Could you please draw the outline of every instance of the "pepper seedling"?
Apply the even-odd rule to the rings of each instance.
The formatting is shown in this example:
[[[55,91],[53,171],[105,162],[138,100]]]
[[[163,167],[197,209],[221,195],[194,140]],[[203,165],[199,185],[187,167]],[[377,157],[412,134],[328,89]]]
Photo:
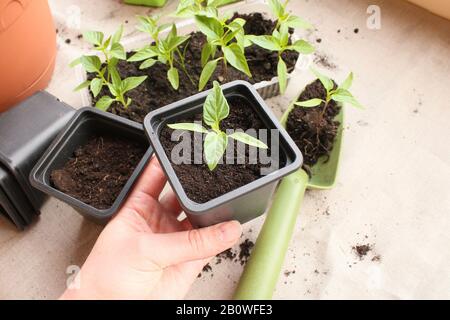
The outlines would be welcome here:
[[[311,29],[314,27],[310,23],[304,20],[298,16],[296,16],[287,11],[287,7],[289,0],[284,1],[284,3],[278,0],[268,0],[268,4],[272,13],[277,19],[277,23],[274,30],[278,29],[282,24],[290,28],[296,28]]]
[[[83,39],[94,45],[94,50],[98,51],[103,54],[104,60],[103,66],[100,58],[96,55],[82,56],[73,61],[69,66],[73,67],[81,63],[86,72],[95,73],[95,77],[91,80],[84,81],[73,90],[77,91],[89,87],[94,97],[97,97],[103,87],[108,85],[111,80],[111,75],[116,69],[118,61],[126,59],[126,54],[124,49],[120,42],[123,32],[123,25],[121,25],[119,29],[111,36],[105,39],[105,35],[101,32],[97,31],[88,31],[83,34]]]
[[[122,106],[126,109],[128,108],[132,101],[129,97],[125,98],[125,93],[137,87],[146,80],[147,76],[131,77],[122,80],[118,72],[115,70],[111,72],[112,82],[107,84],[109,90],[111,94],[114,98],[105,95],[98,100],[96,104],[96,108],[106,111],[112,103],[116,101],[122,104]]]
[[[263,149],[267,149],[268,147],[265,143],[243,132],[235,132],[228,135],[220,129],[220,122],[228,117],[229,113],[229,105],[222,91],[218,82],[214,80],[212,92],[207,97],[203,106],[203,122],[210,127],[211,131],[197,123],[185,123],[169,124],[168,127],[175,130],[184,130],[206,134],[203,145],[205,160],[210,170],[213,171],[216,167],[225,152],[228,145],[228,138],[236,140],[248,145]]]
[[[340,86],[336,86],[333,80],[322,74],[315,69],[311,68],[311,72],[319,79],[326,91],[326,99],[314,98],[309,100],[296,102],[295,105],[308,108],[313,107],[317,107],[323,103],[324,105],[323,109],[321,113],[323,116],[331,100],[343,103],[343,102],[348,103],[355,107],[362,109],[364,108],[354,97],[349,90],[353,82],[353,73],[351,72]]]
[[[304,40],[298,40],[291,44],[289,42],[289,28],[298,28],[311,29],[313,26],[301,18],[290,13],[286,9],[288,2],[288,0],[284,2],[284,4],[277,0],[269,0],[269,6],[272,12],[277,18],[277,23],[271,35],[263,35],[259,36],[249,35],[248,38],[252,43],[270,51],[274,51],[278,53],[278,57],[277,72],[279,81],[280,91],[282,94],[285,92],[287,85],[288,70],[286,64],[282,58],[283,52],[290,50],[295,51],[301,54],[309,54],[313,53],[315,49],[311,44]]]
[[[282,94],[286,91],[288,72],[287,67],[281,55],[286,51],[289,50],[295,51],[301,54],[310,54],[315,51],[314,47],[305,40],[296,40],[293,44],[289,44],[289,28],[287,24],[282,24],[279,29],[280,30],[275,29],[272,35],[264,35],[258,36],[250,35],[246,37],[253,43],[267,50],[278,52],[278,57],[277,72],[279,81],[280,91]]]
[[[180,0],[179,4],[176,9],[175,16],[181,18],[190,18],[196,15],[212,16],[213,17],[218,15],[217,7],[228,3],[230,1],[228,0]]]
[[[227,79],[227,69],[228,63],[238,70],[244,73],[249,77],[252,77],[244,52],[245,47],[251,44],[247,39],[244,31],[245,19],[237,18],[228,23],[229,18],[225,17],[221,18],[217,17],[196,15],[195,20],[198,27],[201,32],[207,36],[207,43],[203,46],[201,54],[201,64],[203,69],[200,76],[199,85],[199,91],[203,90],[209,80],[217,67],[218,62],[222,60],[223,66],[223,78]],[[219,48],[222,56],[216,58],[216,54]]]
[[[157,62],[158,62],[168,65],[167,77],[172,87],[176,90],[179,88],[179,72],[175,64],[176,61],[181,67],[189,79],[194,83],[186,69],[184,53],[179,50],[179,46],[189,39],[189,36],[181,36],[177,35],[177,29],[175,24],[171,25],[172,29],[165,38],[161,39],[159,33],[170,26],[166,24],[158,25],[158,21],[159,17],[153,17],[139,16],[140,26],[138,26],[138,30],[149,34],[154,41],[154,44],[145,47],[139,50],[126,61],[132,62],[139,61],[143,61],[139,68],[144,69],[151,67]],[[177,60],[175,54],[178,55],[179,60]]]

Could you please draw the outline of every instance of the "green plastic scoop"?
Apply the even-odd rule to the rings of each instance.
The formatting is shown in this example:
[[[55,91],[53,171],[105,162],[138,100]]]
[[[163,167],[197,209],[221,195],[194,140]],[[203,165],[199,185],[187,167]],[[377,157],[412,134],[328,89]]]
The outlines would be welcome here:
[[[250,258],[244,270],[233,299],[248,300],[271,299],[279,277],[289,243],[292,236],[298,214],[306,188],[315,189],[330,189],[335,185],[340,155],[344,117],[344,107],[342,107],[339,114],[335,118],[340,124],[334,145],[328,161],[320,158],[318,163],[311,168],[312,176],[310,180],[303,168],[282,179],[255,245]],[[294,103],[299,97],[295,98],[281,119],[281,124],[285,127],[290,111],[295,107]]]

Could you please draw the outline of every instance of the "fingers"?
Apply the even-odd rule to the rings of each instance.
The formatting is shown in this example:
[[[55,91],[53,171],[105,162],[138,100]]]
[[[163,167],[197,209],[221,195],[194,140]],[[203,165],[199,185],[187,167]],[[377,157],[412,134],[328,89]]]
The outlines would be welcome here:
[[[153,157],[150,162],[144,170],[134,188],[130,196],[131,197],[137,193],[143,193],[148,195],[157,200],[165,185],[166,181],[166,177],[156,157]]]
[[[176,264],[189,261],[205,259],[218,254],[228,249],[238,241],[242,232],[242,228],[239,222],[235,221],[231,221],[205,228],[191,230],[169,234],[158,234],[148,235],[151,245],[149,246],[152,250],[153,261],[157,263],[161,267],[165,267]],[[165,248],[162,250],[155,252],[156,248]]]
[[[165,209],[165,210],[169,212],[176,218],[179,216],[183,209],[182,208],[175,194],[171,189],[170,191],[163,195],[163,196],[160,201],[160,202]]]

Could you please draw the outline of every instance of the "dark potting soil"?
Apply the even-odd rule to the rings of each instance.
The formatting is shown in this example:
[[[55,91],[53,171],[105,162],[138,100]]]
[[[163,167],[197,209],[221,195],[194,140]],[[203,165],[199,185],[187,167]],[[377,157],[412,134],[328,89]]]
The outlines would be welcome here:
[[[171,153],[174,147],[181,142],[171,140],[173,131],[165,125],[160,134],[160,141],[185,192],[190,199],[198,203],[204,203],[254,181],[261,177],[261,169],[265,167],[270,167],[270,164],[249,164],[249,148],[245,147],[245,161],[240,157],[239,162],[245,164],[238,164],[237,142],[234,145],[233,162],[230,162],[231,158],[219,165],[211,172],[206,163],[196,164],[176,164],[172,161]],[[230,108],[229,116],[221,122],[221,128],[224,132],[227,129],[241,129],[245,131],[249,129],[253,129],[257,130],[266,128],[262,121],[250,105],[248,101],[240,97],[230,97],[228,101]],[[186,132],[185,135],[191,135],[191,159],[194,160],[194,153],[198,152],[198,146],[202,146],[202,135]],[[201,121],[202,113],[198,115],[175,121],[178,123],[186,122]],[[280,167],[284,167],[285,159],[280,154]],[[271,155],[269,147],[266,155]],[[194,149],[194,144],[197,145],[196,151]],[[270,139],[266,145],[270,146]]]
[[[79,147],[75,150],[73,155],[66,163],[63,168],[52,171],[51,176],[51,181],[55,188],[81,201],[98,209],[109,209],[114,202],[146,151],[146,149],[143,145],[136,142],[120,138],[105,136],[100,137],[94,137],[88,141],[85,145]]]
[[[369,253],[372,249],[371,245],[369,244],[365,244],[363,245],[356,245],[351,248],[355,251],[355,252],[357,256],[361,259]]]
[[[286,125],[287,131],[301,151],[303,155],[304,159],[303,167],[308,171],[309,167],[317,163],[318,159],[323,156],[328,157],[332,149],[335,138],[337,134],[340,123],[334,120],[335,116],[339,113],[340,107],[332,99],[329,104],[324,115],[321,115],[324,106],[323,102],[320,106],[311,108],[295,107],[290,113]],[[314,98],[326,99],[326,91],[320,81],[317,80],[307,86],[301,94],[298,101],[305,101]]]
[[[198,82],[202,70],[201,63],[201,51],[207,39],[201,32],[193,32],[188,42],[180,47],[181,52],[185,51],[183,46],[187,45],[185,56],[186,71],[194,81],[194,85],[179,65],[179,90],[174,90],[167,79],[167,66],[158,62],[147,70],[139,70],[139,65],[143,62],[131,62],[119,61],[118,70],[122,78],[145,75],[149,76],[144,83],[126,95],[134,101],[126,110],[118,103],[113,104],[108,111],[126,118],[142,123],[145,116],[151,111],[192,95],[198,93]],[[214,80],[224,83],[236,80],[244,80],[254,83],[270,80],[277,75],[277,66],[278,60],[277,53],[253,45],[245,49],[245,53],[253,77],[249,78],[241,72],[230,66],[225,76],[223,66],[220,62],[218,66],[204,90],[211,88]],[[247,21],[244,27],[246,34],[259,35],[266,35],[271,34],[275,25],[275,21],[264,18],[262,14],[256,13],[242,15],[235,13],[233,18],[241,17]],[[283,53],[283,58],[286,63],[289,72],[292,71],[298,58],[298,53],[294,51],[287,51]],[[93,101],[93,105],[101,96],[110,94],[105,86],[101,93]],[[88,74],[88,78],[92,78],[93,74]],[[134,53],[128,53],[129,57]]]

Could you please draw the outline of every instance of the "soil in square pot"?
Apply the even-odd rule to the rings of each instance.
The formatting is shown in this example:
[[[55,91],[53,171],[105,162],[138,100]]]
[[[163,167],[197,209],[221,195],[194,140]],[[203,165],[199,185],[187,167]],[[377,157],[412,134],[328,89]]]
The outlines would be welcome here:
[[[248,147],[245,152],[246,164],[219,163],[212,172],[205,163],[178,164],[171,160],[171,152],[178,141],[171,141],[172,130],[166,126],[170,123],[177,123],[202,119],[202,112],[203,104],[209,91],[201,93],[150,113],[145,119],[144,126],[157,156],[167,176],[169,181],[190,221],[194,226],[201,227],[233,219],[238,220],[243,223],[261,215],[266,209],[277,181],[300,167],[302,160],[301,154],[291,139],[284,130],[251,84],[243,81],[237,81],[221,86],[230,107],[230,115],[221,122],[222,129],[257,129],[275,129],[279,134],[279,143],[272,144],[267,140],[268,146],[279,149],[279,168],[266,175],[261,174],[262,163],[248,164]],[[201,135],[195,135],[192,140],[191,159],[194,158],[194,143],[203,141]],[[274,149],[267,152],[274,158]],[[236,161],[236,151],[233,156]]]
[[[316,164],[321,157],[325,157],[325,161],[332,151],[334,142],[339,128],[340,123],[335,119],[342,107],[333,100],[331,100],[328,105],[325,114],[321,115],[323,108],[323,104],[318,107],[307,108],[295,106],[289,114],[286,124],[286,130],[292,138],[301,151],[304,157],[303,168],[309,173],[309,168]],[[319,79],[306,86],[304,91],[299,96],[298,101],[304,101],[315,98],[326,99],[326,91]]]
[[[128,194],[137,178],[151,157],[152,152],[141,125],[123,118],[88,107],[78,110],[66,128],[56,139],[33,170],[30,176],[33,186],[71,205],[82,214],[99,222],[106,222],[119,208]]]
[[[127,94],[134,102],[125,110],[120,104],[114,103],[108,111],[137,122],[142,123],[145,116],[151,111],[198,93],[198,82],[202,70],[201,63],[201,51],[206,41],[206,37],[200,32],[193,32],[190,39],[186,43],[186,65],[187,71],[194,80],[195,86],[181,69],[179,71],[180,85],[178,90],[174,90],[167,79],[167,66],[158,62],[150,68],[143,70],[138,69],[142,62],[133,62],[119,61],[118,70],[122,78],[146,75],[147,77],[144,83]],[[253,77],[249,78],[243,73],[229,66],[227,73],[227,79],[223,79],[223,65],[219,63],[215,72],[212,76],[204,90],[211,88],[214,80],[224,83],[236,80],[244,80],[253,84],[263,81],[268,81],[277,76],[278,54],[255,45],[245,48],[245,54],[248,60],[248,64]],[[265,18],[261,13],[241,14],[235,13],[233,18],[242,18],[246,20],[244,27],[246,34],[259,35],[271,35],[277,21]],[[299,55],[296,51],[285,51],[282,58],[286,63],[289,72],[293,71]],[[93,106],[100,97],[110,94],[105,86],[97,98],[91,97]],[[179,50],[184,52],[184,44]],[[92,78],[93,74],[88,74],[88,79]],[[135,53],[129,52],[128,57]]]

